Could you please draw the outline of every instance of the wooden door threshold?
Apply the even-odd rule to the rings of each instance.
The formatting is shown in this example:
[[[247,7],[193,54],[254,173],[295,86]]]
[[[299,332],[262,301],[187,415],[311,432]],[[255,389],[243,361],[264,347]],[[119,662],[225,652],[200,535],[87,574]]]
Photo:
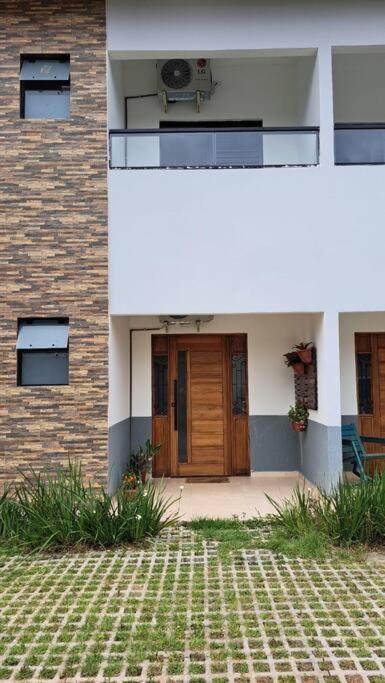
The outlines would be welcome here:
[[[222,476],[196,476],[192,477],[187,477],[185,481],[185,483],[230,483],[230,481],[228,477]]]

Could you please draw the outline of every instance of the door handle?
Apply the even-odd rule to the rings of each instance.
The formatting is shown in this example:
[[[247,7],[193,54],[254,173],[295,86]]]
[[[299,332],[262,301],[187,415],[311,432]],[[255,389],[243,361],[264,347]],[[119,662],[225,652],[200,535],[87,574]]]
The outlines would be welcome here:
[[[172,406],[174,409],[174,430],[177,431],[178,427],[178,406],[177,401],[178,395],[177,397],[178,385],[177,380],[174,380],[174,402],[173,400]]]

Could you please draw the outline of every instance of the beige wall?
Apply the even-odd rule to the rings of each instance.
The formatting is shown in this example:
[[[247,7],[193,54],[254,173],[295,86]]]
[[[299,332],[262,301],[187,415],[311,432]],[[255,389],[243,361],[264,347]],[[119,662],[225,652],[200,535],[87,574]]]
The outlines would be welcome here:
[[[201,333],[247,333],[248,339],[249,373],[249,403],[251,415],[285,415],[294,399],[293,371],[285,366],[283,356],[296,342],[313,340],[321,318],[320,314],[295,314],[275,315],[236,315],[232,316],[216,315],[211,323],[202,326]],[[133,398],[132,415],[140,417],[151,415],[151,332],[136,332],[133,336]],[[126,378],[128,393],[128,374],[117,361],[113,366],[110,362],[110,425],[118,422],[121,418],[121,383],[118,391],[113,391],[113,386],[119,386],[122,377]],[[119,324],[113,325],[116,335],[120,330],[121,342],[115,347],[122,350],[122,344],[126,343],[128,326],[135,327],[157,327],[159,323],[158,317],[118,317]],[[182,333],[196,333],[195,327],[176,326],[170,328],[169,334]],[[318,412],[313,415],[313,419],[320,419]]]
[[[234,59],[211,59],[212,80],[217,83],[215,91],[210,100],[202,105],[201,113],[197,113],[192,102],[170,105],[168,113],[164,113],[158,97],[129,100],[127,111],[127,128],[158,128],[160,120],[183,121],[242,119],[262,119],[264,126],[319,125],[318,90],[313,86],[318,80],[314,73],[315,56],[297,56],[294,52],[294,56],[276,57],[262,57]],[[121,64],[121,80],[124,96],[157,92],[157,60],[142,60],[110,61],[111,67],[116,70]],[[112,117],[118,103],[114,98],[116,86],[110,89],[109,112]],[[120,82],[116,74],[111,84]],[[121,105],[124,110],[124,99],[121,97]]]
[[[384,120],[385,104],[385,51],[375,53],[369,53],[360,52],[356,54],[334,54],[333,63],[334,118],[336,123],[359,123],[380,122]]]

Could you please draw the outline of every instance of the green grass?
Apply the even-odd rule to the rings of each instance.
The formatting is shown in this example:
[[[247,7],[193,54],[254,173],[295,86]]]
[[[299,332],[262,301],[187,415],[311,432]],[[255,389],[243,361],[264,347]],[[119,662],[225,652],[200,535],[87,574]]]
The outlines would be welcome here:
[[[272,504],[276,506],[276,514],[263,518],[257,518],[242,520],[237,518],[225,519],[197,518],[189,522],[184,523],[184,526],[193,530],[204,540],[216,542],[218,546],[217,552],[221,558],[229,560],[236,551],[242,549],[269,549],[276,553],[291,557],[313,558],[326,559],[333,555],[337,555],[349,562],[353,560],[359,560],[363,558],[364,548],[361,543],[340,546],[322,529],[314,523],[313,516],[309,514],[309,506],[313,504],[313,498],[308,494],[297,488],[292,498],[283,505],[278,504],[271,500]]]
[[[66,541],[67,554],[24,555],[18,549],[32,546],[18,540],[0,556],[0,679],[30,680],[38,674],[49,680],[59,675],[70,680],[123,677],[127,680],[146,672],[147,678],[181,676],[186,672],[190,682],[206,679],[206,665],[225,682],[229,664],[240,679],[249,677],[250,660],[255,673],[270,679],[272,673],[266,651],[267,643],[281,681],[292,679],[291,663],[312,680],[312,661],[327,672],[338,658],[340,670],[351,669],[352,658],[358,657],[372,683],[385,679],[385,650],[382,646],[385,630],[383,615],[385,582],[384,574],[362,563],[358,553],[362,547],[360,526],[353,517],[353,541],[348,522],[352,501],[359,506],[372,537],[378,540],[378,515],[374,515],[370,492],[376,504],[381,504],[382,483],[375,481],[371,488],[337,491],[331,496],[322,493],[317,500],[299,490],[291,501],[276,507],[276,515],[267,519],[197,519],[178,528],[171,528],[150,543],[103,551],[101,540],[112,536],[108,524],[99,533],[98,553],[82,547],[80,552]],[[81,515],[72,515],[84,538],[87,527],[90,540],[95,533],[86,523],[88,506],[96,493],[74,485],[77,497],[65,487],[41,496],[46,504],[47,527],[53,529],[53,501],[59,502],[59,529],[65,540],[66,506],[85,499]],[[42,509],[28,494],[25,504],[37,509],[29,523],[34,529]],[[22,506],[23,499],[7,497],[3,500]],[[6,510],[3,529],[10,529]],[[374,676],[380,657],[384,665]],[[141,496],[147,506],[149,493]]]
[[[204,532],[206,531],[211,533],[215,530],[224,530],[255,529],[262,529],[266,527],[266,522],[263,518],[242,519],[235,516],[231,518],[219,518],[197,517],[183,525],[194,530]]]
[[[243,520],[238,518],[224,519],[214,519],[202,517],[185,523],[183,525],[197,532],[200,537],[208,541],[212,541],[218,543],[218,553],[222,559],[229,559],[232,553],[241,549],[250,549],[265,546],[262,537],[258,532],[266,527],[266,523],[262,520],[257,519],[247,520]]]
[[[202,539],[218,542],[218,552],[222,559],[230,560],[233,553],[241,549],[266,548],[289,557],[318,558],[327,558],[334,550],[328,539],[317,531],[311,524],[291,519],[291,530],[289,534],[287,529],[280,525],[276,518],[269,517],[265,519],[252,519],[242,521],[238,519],[222,519],[198,518],[190,522],[185,523],[185,526],[197,532]],[[301,529],[300,533],[293,532],[297,527]],[[289,515],[293,515],[291,509]]]
[[[288,536],[287,532],[282,528],[273,528],[267,545],[273,551],[284,555],[288,557],[317,558],[323,559],[330,556],[331,548],[330,544],[326,538],[315,529],[309,529],[304,533],[300,535],[292,534]]]
[[[255,675],[269,679],[275,674],[270,665],[272,657],[280,679],[291,679],[293,666],[311,678],[313,665],[335,674],[331,660],[339,662],[339,672],[351,669],[351,661],[357,656],[372,682],[378,665],[378,680],[385,673],[385,650],[382,646],[385,626],[382,613],[385,575],[361,562],[347,562],[339,552],[322,559],[288,559],[269,551],[272,541],[271,522],[201,519],[179,528],[169,530],[150,544],[115,549],[29,556],[18,553],[0,559],[0,678],[18,680],[61,677],[74,682],[81,678],[107,680],[162,677],[166,680],[184,676],[190,680],[206,680],[208,669],[225,682],[230,667],[239,680]],[[382,669],[378,663],[380,656],[384,661]]]

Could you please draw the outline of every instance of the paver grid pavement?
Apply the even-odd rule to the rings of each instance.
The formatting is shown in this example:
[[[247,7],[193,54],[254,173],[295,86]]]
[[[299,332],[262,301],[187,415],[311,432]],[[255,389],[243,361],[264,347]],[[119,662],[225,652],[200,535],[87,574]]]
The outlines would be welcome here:
[[[167,532],[146,549],[80,553],[56,557],[0,557],[0,680],[101,682],[142,681],[216,681],[285,682],[346,681],[350,683],[385,681],[385,569],[334,558],[324,561],[281,558],[265,549],[244,549],[224,557],[215,541],[207,541],[184,527]],[[250,534],[262,534],[257,529]]]

